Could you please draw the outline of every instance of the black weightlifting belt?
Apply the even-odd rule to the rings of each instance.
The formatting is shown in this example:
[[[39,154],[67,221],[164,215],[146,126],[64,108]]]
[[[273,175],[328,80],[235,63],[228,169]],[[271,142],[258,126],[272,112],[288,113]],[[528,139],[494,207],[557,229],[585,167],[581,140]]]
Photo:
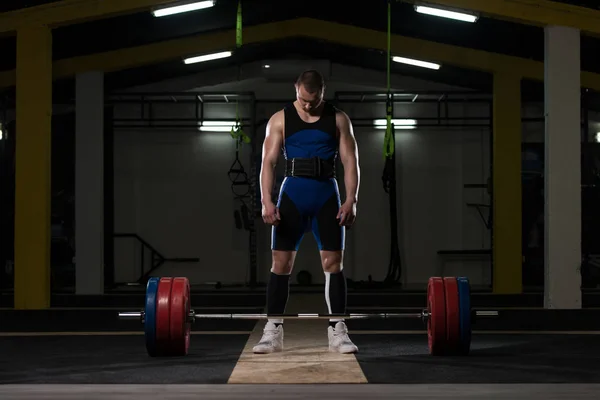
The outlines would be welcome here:
[[[327,179],[335,176],[335,165],[333,161],[329,160],[325,160],[318,157],[311,158],[295,158],[286,160],[285,177],[302,177],[318,179]]]

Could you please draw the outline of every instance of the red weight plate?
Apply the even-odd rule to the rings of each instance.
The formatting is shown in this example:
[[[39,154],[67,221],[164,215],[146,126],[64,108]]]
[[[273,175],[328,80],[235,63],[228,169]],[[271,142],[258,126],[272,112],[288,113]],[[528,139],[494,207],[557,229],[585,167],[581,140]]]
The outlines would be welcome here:
[[[173,279],[171,294],[170,325],[170,334],[171,354],[174,356],[184,356],[188,354],[190,339],[191,324],[188,317],[190,312],[190,287],[188,279],[184,277],[177,277]]]
[[[460,343],[460,312],[459,299],[458,284],[455,277],[444,277],[445,299],[446,323],[446,344],[447,348],[446,351],[453,354],[457,353]]]
[[[445,349],[446,339],[446,313],[444,283],[442,277],[431,277],[428,282],[428,307],[429,317],[427,321],[428,340],[429,352],[432,355],[442,355]]]
[[[157,353],[163,356],[169,356],[171,351],[170,340],[170,317],[171,301],[172,278],[168,277],[162,277],[159,282],[156,298],[156,343]]]

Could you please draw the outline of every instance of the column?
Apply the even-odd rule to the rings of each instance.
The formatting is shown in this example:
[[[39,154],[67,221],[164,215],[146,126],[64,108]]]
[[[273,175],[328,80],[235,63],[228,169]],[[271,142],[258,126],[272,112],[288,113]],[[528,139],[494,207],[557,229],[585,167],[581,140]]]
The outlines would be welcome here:
[[[521,180],[521,144],[522,140],[521,125],[521,78],[517,75],[495,73],[494,78],[493,93],[493,132],[492,179],[493,241],[492,246],[493,268],[493,292],[497,294],[517,294],[522,292],[522,255],[521,232],[522,221]]]
[[[104,162],[103,140],[104,132],[104,80],[103,73],[94,71],[80,74],[76,76],[76,100],[75,169],[75,230],[76,294],[103,294],[104,288],[104,178],[103,174]]]
[[[20,28],[17,34],[16,105],[16,168],[14,250],[15,254],[14,305],[15,309],[44,309],[50,307],[50,275],[51,205],[51,128],[52,106],[52,43],[51,30],[45,26]]]
[[[581,263],[581,172],[580,161],[581,157],[580,84],[580,33],[577,29],[554,26],[545,28],[545,229],[545,307],[561,309],[581,308],[581,276],[579,270]]]

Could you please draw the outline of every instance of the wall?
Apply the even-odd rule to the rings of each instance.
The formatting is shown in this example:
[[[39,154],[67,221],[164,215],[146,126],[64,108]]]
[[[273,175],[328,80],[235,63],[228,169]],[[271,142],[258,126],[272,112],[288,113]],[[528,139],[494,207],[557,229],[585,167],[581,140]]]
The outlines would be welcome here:
[[[234,159],[234,143],[228,133],[199,132],[195,129],[132,129],[118,129],[115,133],[115,231],[138,233],[167,257],[200,257],[198,264],[166,264],[156,272],[160,275],[187,275],[194,283],[217,281],[242,283],[247,279],[248,261],[247,233],[234,227],[233,210],[240,205],[234,198],[226,173]],[[439,273],[440,261],[436,251],[452,249],[489,249],[489,233],[475,208],[467,207],[467,203],[489,204],[489,197],[483,189],[463,189],[465,183],[485,183],[489,175],[489,131],[483,127],[422,127],[417,129],[397,131],[397,147],[399,231],[405,284],[422,287],[428,277]],[[355,132],[359,148],[362,177],[358,217],[355,227],[348,232],[345,266],[348,276],[356,280],[384,279],[389,262],[389,203],[381,181],[383,165],[382,154],[384,131],[366,127],[361,119],[384,118],[384,104],[345,104],[340,105],[355,121]],[[244,81],[204,86],[200,89],[221,92],[254,91],[258,99],[294,99],[294,94],[290,79],[271,74],[267,77],[249,74]],[[383,91],[373,85],[379,75],[348,70],[329,75],[328,95],[338,91]],[[116,281],[131,281],[138,276],[139,251],[127,239],[117,239],[116,246]],[[488,262],[459,260],[446,265],[447,275],[466,274],[476,284],[489,284],[490,272]],[[316,282],[323,282],[315,240],[307,233],[296,261],[296,271],[309,270]],[[270,267],[270,231],[259,221],[259,279],[264,281]],[[419,118],[437,116],[437,104],[405,103],[395,109],[397,118]],[[489,108],[484,104],[459,104],[449,105],[449,115],[456,118],[488,116]],[[154,116],[194,116],[194,105],[171,104],[153,108]],[[228,119],[235,115],[234,103],[205,105],[205,118]],[[435,89],[435,84],[394,76],[395,89]],[[207,79],[217,83],[226,79],[195,77],[172,81],[174,90],[196,88]],[[265,119],[284,104],[280,103],[257,104],[258,120]],[[536,138],[543,133],[543,125],[528,124],[523,138]],[[117,106],[116,117],[135,116],[140,112],[132,106]],[[244,147],[241,158],[246,170],[250,169],[248,149]],[[263,124],[257,132],[257,140],[262,144],[265,129]],[[358,83],[348,84],[348,76],[365,77]],[[439,90],[461,89],[438,85]],[[168,90],[169,84],[159,84],[160,90]],[[537,112],[525,108],[524,114]],[[240,107],[242,115],[249,110]]]

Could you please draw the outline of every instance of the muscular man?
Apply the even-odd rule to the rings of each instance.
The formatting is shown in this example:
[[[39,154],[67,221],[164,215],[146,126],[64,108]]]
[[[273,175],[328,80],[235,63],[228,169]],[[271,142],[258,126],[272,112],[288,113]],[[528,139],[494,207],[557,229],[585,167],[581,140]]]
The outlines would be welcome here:
[[[267,289],[267,314],[284,314],[289,294],[289,280],[298,248],[305,232],[310,229],[315,237],[320,251],[322,267],[325,275],[325,299],[330,314],[345,314],[347,297],[346,282],[343,271],[343,255],[345,239],[345,229],[353,223],[355,218],[359,184],[358,152],[350,119],[346,114],[323,100],[325,87],[322,75],[313,69],[302,73],[295,82],[296,100],[272,116],[268,122],[264,144],[260,180],[262,203],[262,214],[264,222],[272,225],[272,266]],[[255,353],[269,353],[283,350],[283,320],[272,319],[267,322],[261,340],[253,349]],[[344,353],[354,353],[358,350],[349,337],[345,321],[332,318],[328,328],[329,350]],[[280,151],[284,154],[286,166],[285,178],[282,184],[276,206],[272,200],[271,196],[274,180],[274,170]],[[344,167],[345,201],[341,203],[334,167],[338,154]]]

